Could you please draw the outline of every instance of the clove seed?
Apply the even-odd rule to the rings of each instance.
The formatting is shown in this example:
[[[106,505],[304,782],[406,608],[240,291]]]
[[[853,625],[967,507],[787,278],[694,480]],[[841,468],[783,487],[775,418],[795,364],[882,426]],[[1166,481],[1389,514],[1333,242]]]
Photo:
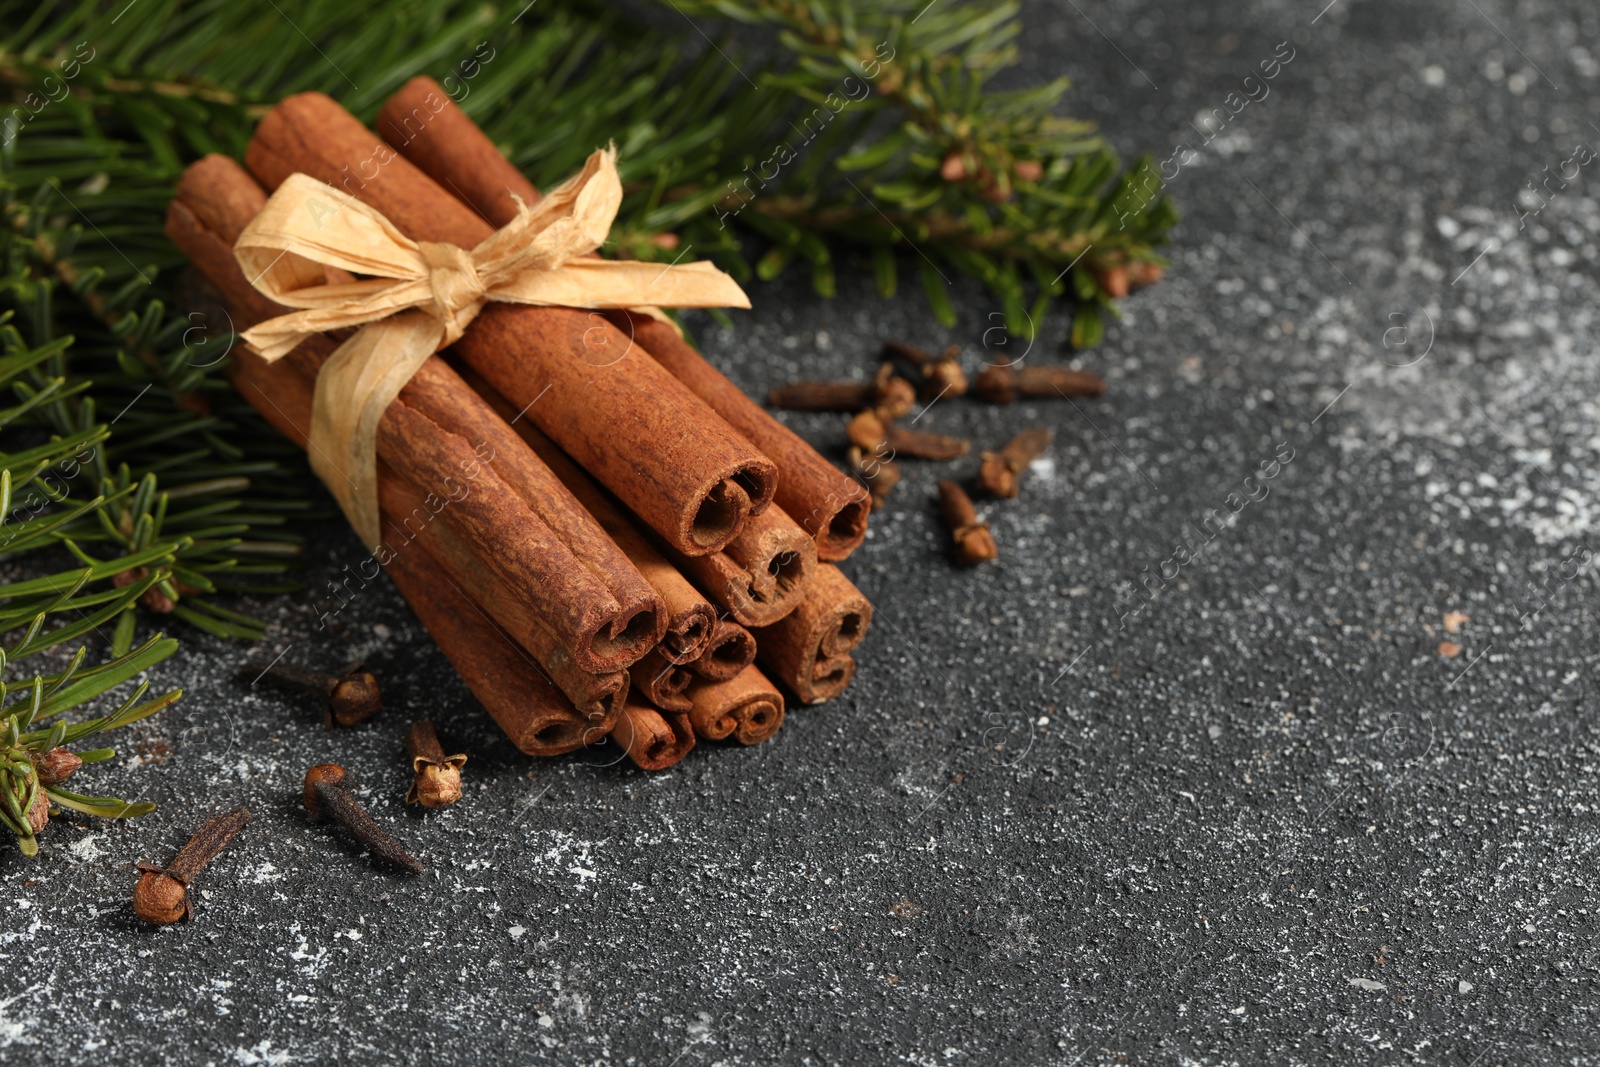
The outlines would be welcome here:
[[[851,443],[865,452],[876,454],[890,454],[896,458],[909,458],[941,461],[954,459],[967,454],[971,444],[964,439],[901,427],[876,410],[868,410],[857,414],[847,427],[847,435]]]
[[[973,385],[973,394],[977,399],[994,404],[1010,404],[1020,397],[1077,396],[1096,396],[1105,393],[1105,383],[1098,375],[1057,365],[1028,366],[992,365],[981,371]]]
[[[142,873],[133,895],[134,910],[138,918],[147,923],[167,925],[190,917],[192,910],[187,894],[188,885],[231,841],[251,819],[251,813],[242,806],[228,813],[206,820],[165,869],[142,861],[137,866]]]
[[[998,551],[987,524],[979,522],[974,505],[966,492],[955,481],[945,480],[939,483],[941,517],[951,530],[956,552],[956,561],[960,567],[969,567],[997,557]]]
[[[769,406],[793,410],[856,412],[868,408],[882,408],[896,418],[910,412],[916,401],[916,391],[912,383],[895,375],[893,365],[885,362],[871,380],[823,381],[802,380],[774,388],[769,395]]]
[[[422,863],[407,853],[401,845],[381,829],[348,788],[348,772],[335,762],[315,765],[306,772],[302,799],[313,818],[326,818],[343,825],[357,842],[382,859],[411,873],[420,873],[424,868]]]
[[[923,379],[920,391],[922,399],[929,402],[943,395],[960,396],[968,392],[969,382],[959,363],[960,345],[952,345],[936,356],[918,347],[901,342],[885,342],[884,352],[886,356],[904,359],[918,367]]]
[[[872,498],[874,511],[882,507],[889,493],[902,477],[898,465],[881,453],[875,452],[868,453],[858,446],[851,445],[847,454],[851,471],[867,485]]]
[[[1021,475],[1032,461],[1043,454],[1052,439],[1052,431],[1041,428],[1032,428],[1020,433],[998,451],[983,453],[982,462],[977,484],[980,491],[995,497],[1012,498],[1018,496]]]
[[[412,724],[407,739],[407,751],[411,758],[415,779],[405,798],[407,803],[418,803],[427,808],[447,806],[459,800],[462,794],[460,767],[468,760],[465,754],[445,756],[431,720],[422,720]]]
[[[381,694],[376,678],[357,664],[337,675],[279,662],[272,663],[248,662],[236,669],[236,677],[252,683],[262,682],[286,691],[314,695],[323,708],[325,726],[331,729],[335,726],[353,726],[372,718],[381,709]]]

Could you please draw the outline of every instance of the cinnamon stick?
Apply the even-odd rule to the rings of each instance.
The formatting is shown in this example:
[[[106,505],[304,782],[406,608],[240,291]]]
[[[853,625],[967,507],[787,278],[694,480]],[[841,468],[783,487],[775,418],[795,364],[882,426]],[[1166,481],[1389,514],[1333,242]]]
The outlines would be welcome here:
[[[695,734],[687,714],[671,712],[663,713],[640,700],[630,699],[624,706],[622,715],[610,733],[611,738],[625,749],[629,758],[642,770],[662,770],[680,761],[694,748]]]
[[[666,627],[658,647],[664,657],[675,663],[686,663],[698,657],[711,638],[717,614],[701,593],[662,554],[615,499],[589,477],[544,433],[523,418],[513,424],[517,433],[601,525],[662,600],[666,613]],[[480,377],[469,372],[466,378],[497,412],[512,415],[509,403]]]
[[[761,671],[751,665],[733,679],[720,682],[699,682],[691,686],[688,694],[692,704],[688,714],[697,736],[707,740],[722,740],[731,736],[744,745],[756,744],[771,738],[781,726],[785,715],[783,696]]]
[[[574,751],[609,734],[621,716],[625,690],[597,709],[601,714],[592,718],[579,713],[566,698],[529,663],[525,655],[444,578],[438,565],[419,546],[393,555],[386,568],[392,580],[468,688],[519,750],[534,756],[552,756]],[[289,367],[269,365],[248,349],[235,351],[227,371],[236,389],[277,429],[304,445],[303,422],[288,418],[283,399],[298,391],[297,402],[308,415],[311,405],[311,385],[302,376],[285,374]]]
[[[770,625],[796,608],[818,564],[818,545],[778,506],[751,518],[741,534],[716,554],[691,558],[668,550],[668,556],[694,584],[725,609],[743,626]]]
[[[805,704],[819,703],[837,697],[851,682],[856,667],[851,654],[869,631],[873,615],[872,605],[837,567],[823,563],[797,610],[781,622],[756,632],[759,661]]]
[[[845,559],[864,539],[870,503],[867,493],[713,367],[669,325],[645,316],[616,312],[607,315],[623,332],[609,344],[628,339],[656,361],[777,466],[776,502],[816,540],[820,559]],[[479,208],[494,227],[503,225],[516,215],[514,200],[472,192],[502,186],[525,191],[533,188],[431,79],[419,77],[408,82],[382,109],[378,126],[401,156],[444,186],[463,189],[466,201]],[[542,427],[593,474],[601,475],[585,456],[541,423]],[[617,494],[649,520],[625,493]],[[667,537],[677,550],[693,555],[683,545]],[[426,113],[434,117],[424,124],[417,120]],[[391,214],[403,231],[407,225]]]
[[[595,672],[613,671],[629,664],[659,640],[665,621],[665,606],[582,506],[447,364],[436,358],[428,360],[383,416],[378,433],[378,458],[424,492],[437,492],[451,501],[443,516],[471,544],[471,551],[510,589],[540,589],[535,613],[581,668]],[[285,311],[250,286],[232,255],[231,244],[265,201],[264,193],[236,163],[213,155],[191,166],[182,177],[167,216],[167,234],[226,297],[239,329]],[[313,338],[285,359],[312,378],[336,345],[328,338]],[[520,490],[508,485],[502,473],[524,482]],[[308,411],[298,425],[309,425]]]
[[[726,681],[736,676],[755,661],[757,654],[756,639],[747,629],[727,619],[720,619],[713,636],[703,653],[689,665],[695,674],[710,681]]]
[[[716,551],[738,534],[748,516],[763,511],[773,499],[777,466],[742,438],[687,388],[651,360],[626,358],[632,342],[597,313],[567,308],[518,306],[491,301],[452,350],[679,551],[692,556]],[[296,171],[324,181],[378,209],[408,238],[474,247],[493,232],[491,225],[388,146],[327,95],[304,92],[286,99],[264,115],[246,151],[246,164],[259,180],[273,189]],[[411,150],[440,129],[433,123],[410,142]]]
[[[630,674],[635,692],[654,706],[664,711],[685,712],[690,711],[691,703],[686,692],[693,678],[689,668],[668,661],[659,648],[650,652],[631,669]]]

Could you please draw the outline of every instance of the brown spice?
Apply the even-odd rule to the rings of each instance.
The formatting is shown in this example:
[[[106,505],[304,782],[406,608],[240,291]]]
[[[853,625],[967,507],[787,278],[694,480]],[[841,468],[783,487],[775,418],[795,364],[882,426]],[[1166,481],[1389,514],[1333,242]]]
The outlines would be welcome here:
[[[55,747],[42,754],[30,754],[39,783],[44,786],[56,786],[66,781],[82,766],[83,760],[76,753],[61,747]]]
[[[746,626],[768,625],[792,611],[818,565],[817,543],[778,506],[750,519],[742,533],[718,553],[692,558],[667,550],[668,557],[707,597],[727,610],[737,622]]]
[[[972,392],[977,399],[993,404],[1009,404],[1021,397],[1050,397],[1097,396],[1105,393],[1105,382],[1097,375],[1056,365],[1028,366],[1001,365],[986,367],[975,380]]]
[[[970,450],[970,442],[960,438],[901,427],[874,409],[858,413],[847,426],[847,435],[851,443],[867,452],[877,454],[890,453],[896,458],[906,458],[945,461],[965,456]]]
[[[611,733],[612,739],[624,748],[629,758],[642,770],[662,770],[680,762],[695,746],[695,734],[687,713],[661,712],[640,700],[630,700],[625,706],[623,714]]]
[[[1440,643],[1437,647],[1437,652],[1445,658],[1450,659],[1458,657],[1463,649],[1456,643],[1448,640]]]
[[[143,922],[165,925],[189,918],[192,910],[187,895],[187,888],[198,874],[222,851],[250,820],[251,813],[242,805],[231,812],[206,820],[165,869],[142,861],[137,866],[142,873],[134,892],[133,901],[135,913]]]
[[[804,380],[777,387],[770,391],[768,402],[770,407],[797,410],[855,412],[869,408],[879,408],[895,419],[913,410],[916,399],[916,388],[907,380],[894,375],[892,364],[884,363],[874,378],[869,380],[827,381]]]
[[[691,555],[716,551],[738,534],[747,516],[766,509],[776,488],[777,466],[725,423],[699,398],[653,360],[626,358],[635,343],[596,312],[570,308],[521,306],[491,301],[452,349],[678,550]],[[296,171],[331,184],[377,209],[411,239],[474,247],[493,233],[492,225],[384,143],[332,99],[316,92],[286,97],[263,117],[246,151],[246,163],[259,180],[274,189]],[[400,149],[413,154],[423,139],[441,137],[449,128],[433,123]],[[367,181],[357,173],[374,159],[383,160],[380,176]]]
[[[475,602],[453,583],[419,538],[418,543],[393,554],[385,564],[386,571],[466,685],[517,748],[529,755],[553,757],[600,741],[617,721],[628,684],[625,670],[597,678],[581,714],[567,697],[530,663],[529,656],[493,620],[488,606]],[[226,370],[236,390],[273,426],[303,447],[305,425],[312,407],[312,382],[285,361],[271,366],[247,348],[235,352]],[[584,676],[569,663],[570,671],[551,675],[580,683]],[[380,490],[385,481],[380,467]]]
[[[337,675],[282,662],[250,661],[236,668],[235,677],[253,684],[262,683],[285,691],[315,696],[322,707],[325,727],[357,725],[373,717],[381,708],[381,695],[376,678],[357,664]]]
[[[407,803],[418,803],[427,808],[447,806],[459,800],[462,794],[460,767],[468,760],[465,754],[445,755],[431,720],[422,720],[412,724],[407,737],[407,752],[411,759],[415,778],[405,798]]]
[[[707,740],[723,740],[731,736],[744,745],[756,744],[771,738],[781,726],[785,715],[784,700],[774,685],[757,668],[749,666],[733,679],[720,682],[700,682],[690,687],[689,694],[692,704],[688,714],[697,736]]]
[[[910,344],[891,341],[884,344],[885,357],[907,360],[918,368],[922,379],[920,394],[924,402],[930,402],[942,396],[959,396],[968,392],[969,382],[959,362],[960,345],[950,345],[938,356]]]
[[[719,416],[714,429],[730,427],[776,467],[777,486],[759,485],[752,511],[759,511],[773,498],[817,541],[820,557],[833,560],[846,558],[864,538],[869,504],[866,493],[710,364],[667,323],[617,310],[604,316],[621,330],[598,331],[599,316],[583,315],[573,336],[583,337],[583,350],[622,353],[640,349]],[[419,76],[406,84],[382,109],[379,125],[399,154],[441,185],[457,192],[494,226],[504,225],[516,214],[514,201],[493,191],[502,187],[533,197],[538,194],[433,80]],[[581,450],[553,428],[540,425],[600,481],[617,493],[681,552],[697,554],[654,521]],[[595,416],[595,432],[604,433],[624,416],[621,411]],[[680,440],[683,449],[705,448],[704,435],[696,426]],[[614,430],[600,440],[620,465],[628,450],[610,448]],[[617,399],[605,391],[621,388],[598,383],[593,387],[615,405]],[[645,376],[640,368],[623,368],[620,363],[610,369]],[[503,389],[519,410],[527,400]],[[419,122],[423,108],[432,115],[423,127]],[[589,412],[576,412],[571,420],[590,419]]]
[[[890,459],[881,457],[886,453],[868,452],[856,445],[850,445],[847,456],[851,471],[867,485],[872,497],[874,510],[881,508],[890,492],[901,479],[900,467]]]
[[[346,828],[357,842],[380,858],[410,873],[421,873],[424,866],[378,826],[366,810],[349,790],[348,772],[335,762],[312,766],[304,776],[303,801],[313,818],[325,818],[337,822]]]
[[[955,481],[945,480],[939,483],[941,516],[952,533],[958,566],[969,567],[997,557],[998,551],[987,524],[979,523],[973,503],[965,491]]]
[[[688,668],[670,661],[659,648],[647,654],[630,672],[634,691],[656,707],[669,712],[687,712],[691,706],[686,692],[694,676]]]
[[[723,681],[733,678],[755,661],[758,652],[756,639],[750,631],[728,619],[720,619],[712,638],[701,655],[689,665],[691,669],[699,677],[713,681]]]
[[[836,697],[851,683],[856,666],[851,654],[865,636],[873,619],[873,606],[837,567],[823,564],[800,606],[781,622],[759,631],[756,636],[760,662],[772,675],[784,683],[803,704],[816,704]]]
[[[1018,495],[1021,476],[1031,462],[1043,454],[1048,447],[1053,435],[1049,429],[1033,428],[1020,433],[997,452],[985,452],[978,479],[978,488],[988,495],[1004,498],[1012,498]]]
[[[539,588],[545,594],[531,605],[551,634],[585,670],[602,671],[624,667],[653,643],[660,607],[584,510],[555,484],[548,470],[521,491],[505,482],[500,473],[506,463],[520,463],[518,475],[539,469],[510,431],[446,362],[429,358],[378,423],[379,493],[394,492],[393,475],[403,476],[430,508],[396,510],[400,543],[411,540],[411,516],[420,527],[443,513],[469,543],[471,555],[491,569],[507,589]],[[267,300],[249,284],[232,253],[232,244],[267,199],[252,177],[230,159],[210,155],[186,169],[166,218],[166,233],[222,293],[236,327],[250,326],[287,310]],[[245,395],[270,421],[303,447],[312,409],[309,386],[302,406],[293,373],[312,380],[336,346],[330,338],[314,336],[254,383],[262,395]],[[509,591],[500,600],[486,599],[482,607],[496,618]],[[386,542],[378,557],[394,549]]]
[[[622,506],[564,453],[548,436],[524,419],[514,423],[519,434],[604,529],[653,588],[665,606],[666,626],[657,646],[664,656],[676,662],[685,662],[697,656],[709,640],[717,615],[709,603],[662,553]],[[510,404],[478,376],[468,374],[467,379],[500,413],[511,416]]]

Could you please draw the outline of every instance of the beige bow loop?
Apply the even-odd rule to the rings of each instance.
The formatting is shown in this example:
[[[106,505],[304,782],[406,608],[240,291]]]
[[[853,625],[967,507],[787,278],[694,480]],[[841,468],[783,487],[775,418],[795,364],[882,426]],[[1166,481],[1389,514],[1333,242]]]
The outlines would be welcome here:
[[[411,241],[377,210],[304,174],[290,175],[235,243],[235,255],[251,284],[275,302],[298,310],[261,323],[243,333],[244,340],[270,362],[281,358],[315,333],[362,327],[325,362],[317,380],[308,447],[312,464],[369,548],[381,541],[376,491],[375,435],[383,412],[430,355],[460,338],[487,301],[602,309],[625,308],[659,316],[658,307],[750,307],[748,298],[733,280],[707,262],[661,265],[588,257],[604,244],[623,197],[614,147],[592,153],[581,170],[531,206],[520,203],[517,217],[469,251],[451,244]]]

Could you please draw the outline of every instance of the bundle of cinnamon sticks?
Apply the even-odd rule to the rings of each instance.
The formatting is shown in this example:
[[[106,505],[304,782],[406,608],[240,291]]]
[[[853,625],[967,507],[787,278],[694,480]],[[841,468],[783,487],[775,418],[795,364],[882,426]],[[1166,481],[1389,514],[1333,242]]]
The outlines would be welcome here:
[[[383,412],[374,433],[382,533],[364,577],[384,568],[473,693],[516,745],[529,755],[558,755],[611,738],[643,769],[670,767],[702,739],[760,743],[782,726],[786,693],[806,704],[838,697],[854,676],[854,651],[870,625],[873,608],[837,567],[865,538],[870,495],[742,393],[660,318],[636,312],[488,303],[454,344],[428,359]],[[473,249],[540,195],[433,81],[419,77],[384,107],[374,133],[329,97],[311,92],[288,98],[264,116],[241,164],[212,155],[187,168],[169,208],[166,227],[240,331],[290,311],[263,295],[241,267],[234,243],[291,174],[305,174],[374,208],[411,241]],[[229,370],[234,385],[268,422],[304,447],[310,441],[317,376],[343,338],[316,333],[276,363],[238,343]],[[361,284],[361,277],[291,257],[266,269],[323,270],[327,282]]]

